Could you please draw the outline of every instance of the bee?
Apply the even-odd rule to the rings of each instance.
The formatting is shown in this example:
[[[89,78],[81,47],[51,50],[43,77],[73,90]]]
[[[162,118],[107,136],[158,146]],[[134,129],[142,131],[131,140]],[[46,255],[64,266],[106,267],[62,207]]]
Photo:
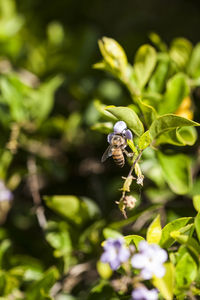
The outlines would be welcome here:
[[[113,134],[110,144],[104,153],[102,157],[101,162],[104,162],[107,158],[112,156],[112,157],[114,161],[119,167],[123,167],[125,163],[124,153],[128,154],[127,153],[127,151],[125,149],[127,145],[127,143],[126,139],[123,135],[119,134]]]

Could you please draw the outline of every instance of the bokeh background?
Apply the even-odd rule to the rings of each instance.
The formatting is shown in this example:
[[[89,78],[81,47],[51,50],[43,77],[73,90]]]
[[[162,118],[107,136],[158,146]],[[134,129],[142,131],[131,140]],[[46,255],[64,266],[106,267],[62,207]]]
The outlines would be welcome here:
[[[98,40],[104,36],[116,39],[124,48],[131,63],[134,59],[134,55],[139,46],[149,42],[149,33],[156,32],[169,46],[172,39],[180,36],[188,39],[195,45],[200,39],[200,4],[198,0],[170,0],[166,1],[152,0],[145,1],[127,0],[103,0],[90,1],[72,0],[42,0],[0,0],[0,62],[1,84],[1,111],[0,115],[1,137],[0,141],[1,153],[1,162],[0,171],[1,177],[14,194],[14,200],[7,206],[1,208],[1,216],[2,229],[0,233],[1,239],[8,238],[11,242],[12,251],[18,258],[27,256],[39,260],[45,270],[56,263],[62,269],[61,255],[56,258],[51,247],[44,238],[44,233],[38,224],[34,208],[38,204],[33,202],[33,193],[30,182],[36,172],[41,197],[45,195],[72,195],[91,198],[99,208],[99,221],[108,222],[123,219],[115,203],[120,197],[121,176],[126,175],[128,171],[128,166],[121,170],[110,160],[102,165],[100,159],[107,146],[106,135],[92,129],[93,124],[102,120],[97,108],[99,100],[108,105],[127,105],[131,103],[130,96],[125,88],[111,76],[92,67],[101,57],[98,47]],[[172,218],[195,214],[188,198],[180,195],[170,202]],[[84,261],[86,257],[99,256],[101,246],[95,247],[95,236],[94,243],[86,254],[80,254],[80,245],[73,251],[78,251],[78,261]],[[142,208],[149,204],[149,198],[137,187],[138,202]],[[46,218],[57,220],[57,216],[45,207]],[[87,283],[82,284],[81,289],[79,285],[73,292],[81,297],[85,296],[79,292]],[[196,151],[197,145],[192,148],[186,147],[185,153]],[[18,79],[29,85],[29,90],[20,85]],[[21,105],[16,99],[26,99],[26,103]],[[146,186],[153,184],[147,179]],[[19,128],[13,127],[16,123],[20,124]],[[84,230],[92,224],[86,223]],[[43,99],[47,106],[40,104]],[[8,99],[5,106],[3,98]],[[198,112],[195,119],[199,122]],[[38,95],[34,89],[39,89]],[[22,291],[27,286],[25,282]],[[31,167],[34,162],[32,175]],[[10,146],[9,141],[15,144]],[[46,99],[51,99],[50,104]],[[10,73],[12,78],[8,78]]]

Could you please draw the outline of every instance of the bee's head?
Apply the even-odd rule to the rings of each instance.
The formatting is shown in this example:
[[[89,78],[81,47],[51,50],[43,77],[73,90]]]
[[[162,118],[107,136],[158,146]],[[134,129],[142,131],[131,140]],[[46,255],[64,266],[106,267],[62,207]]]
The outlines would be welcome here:
[[[125,143],[125,139],[120,135],[114,135],[112,139],[112,144],[118,146],[120,146],[124,144]]]

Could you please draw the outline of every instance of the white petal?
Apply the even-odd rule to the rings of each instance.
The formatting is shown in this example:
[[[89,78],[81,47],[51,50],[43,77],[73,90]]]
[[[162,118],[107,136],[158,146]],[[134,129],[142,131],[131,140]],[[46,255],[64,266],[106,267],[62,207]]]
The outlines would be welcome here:
[[[161,265],[159,266],[157,266],[154,271],[154,273],[156,277],[161,278],[165,275],[165,267]]]
[[[163,249],[159,249],[159,251],[157,251],[156,256],[157,256],[157,260],[162,263],[164,263],[168,258],[167,252]]]
[[[142,270],[140,274],[141,275],[143,279],[147,280],[151,279],[153,274],[149,269],[145,268],[143,269]]]
[[[149,248],[149,244],[145,241],[141,241],[138,246],[139,251],[145,251]]]
[[[136,254],[132,257],[131,262],[131,263],[134,268],[140,268],[138,269],[144,268],[147,262],[147,261],[146,257],[142,254],[138,254],[140,253]]]
[[[127,127],[126,123],[123,121],[119,121],[115,123],[114,128],[114,133],[116,133],[121,134]]]

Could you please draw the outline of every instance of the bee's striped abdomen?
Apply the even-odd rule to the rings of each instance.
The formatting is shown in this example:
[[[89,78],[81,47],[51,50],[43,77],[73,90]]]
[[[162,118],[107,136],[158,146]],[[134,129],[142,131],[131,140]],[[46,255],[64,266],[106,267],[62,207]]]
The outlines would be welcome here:
[[[119,148],[113,150],[113,154],[112,155],[115,162],[119,167],[123,167],[125,162],[124,156],[122,150]]]

